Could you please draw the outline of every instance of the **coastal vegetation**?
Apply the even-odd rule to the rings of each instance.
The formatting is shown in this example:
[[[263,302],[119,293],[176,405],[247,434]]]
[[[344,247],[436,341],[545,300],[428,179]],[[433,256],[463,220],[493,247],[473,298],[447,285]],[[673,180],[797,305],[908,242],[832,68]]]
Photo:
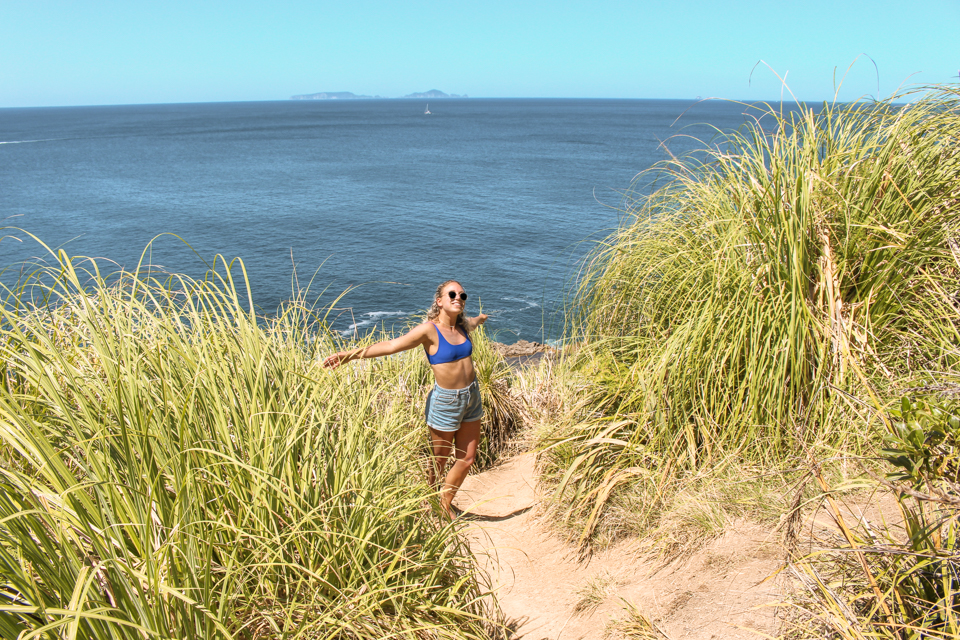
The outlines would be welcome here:
[[[579,409],[541,435],[543,476],[552,491],[553,511],[583,549],[628,534],[645,536],[661,553],[680,553],[684,544],[722,531],[725,519],[747,517],[779,522],[787,540],[795,538],[801,507],[862,473],[886,474],[885,460],[908,467],[914,487],[889,484],[899,496],[916,495],[915,506],[901,499],[908,539],[887,532],[856,532],[844,525],[845,572],[821,579],[816,562],[795,558],[817,603],[805,608],[823,632],[840,637],[907,637],[935,618],[937,638],[957,633],[956,489],[953,462],[929,462],[953,457],[956,408],[941,407],[927,426],[893,416],[902,404],[960,389],[960,95],[954,87],[935,87],[877,102],[745,109],[751,120],[739,130],[721,135],[696,156],[669,160],[651,170],[658,183],[648,196],[637,187],[626,195],[622,225],[583,264],[570,317],[568,338],[579,347],[567,356],[566,380],[581,378]],[[880,455],[884,443],[896,442],[911,453]],[[863,587],[835,594],[831,586],[842,580]]]
[[[94,263],[61,256],[54,266],[40,271],[9,298],[0,327],[0,359],[4,364],[0,401],[0,633],[5,638],[487,638],[497,624],[497,609],[462,538],[436,512],[435,497],[424,481],[425,440],[420,412],[429,372],[418,353],[368,362],[335,374],[321,368],[318,356],[336,351],[340,339],[303,305],[291,302],[276,318],[262,319],[243,306],[229,267],[198,281],[176,275],[164,281],[125,272],[102,278]],[[492,350],[481,345],[478,358],[485,383],[496,391],[501,373]],[[488,420],[484,460],[494,460],[493,444],[506,440]],[[487,407],[491,416],[503,420],[503,405]]]

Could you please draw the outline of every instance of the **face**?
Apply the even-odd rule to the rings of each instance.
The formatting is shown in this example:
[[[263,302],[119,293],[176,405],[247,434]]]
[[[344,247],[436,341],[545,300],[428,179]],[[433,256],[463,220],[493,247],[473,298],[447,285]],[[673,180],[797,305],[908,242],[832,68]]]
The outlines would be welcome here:
[[[444,287],[441,295],[437,302],[438,306],[442,309],[444,309],[453,314],[458,314],[463,311],[465,305],[465,301],[461,299],[461,295],[465,293],[461,285],[455,282],[451,282]],[[451,293],[455,296],[451,299]]]

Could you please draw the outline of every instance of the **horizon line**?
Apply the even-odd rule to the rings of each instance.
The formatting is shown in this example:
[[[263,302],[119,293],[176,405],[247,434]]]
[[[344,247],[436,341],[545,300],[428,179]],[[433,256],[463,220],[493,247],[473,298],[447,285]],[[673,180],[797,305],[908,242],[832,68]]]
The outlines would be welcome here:
[[[814,102],[819,103],[852,103],[867,98],[877,100],[874,96],[866,94],[859,99],[842,101],[825,99],[807,100],[802,99],[724,98],[715,96],[701,97],[645,98],[621,97],[579,97],[557,96],[489,96],[417,98],[399,97],[365,97],[336,99],[300,99],[290,98],[239,100],[181,101],[159,102],[137,102],[62,104],[15,106],[0,106],[0,110],[11,109],[27,109],[103,107],[152,106],[217,104],[270,103],[276,102],[293,103],[337,102],[416,101],[430,100],[449,101],[514,100],[604,100],[639,101],[662,101],[709,102],[717,101],[749,104],[762,103],[787,103],[802,104]]]

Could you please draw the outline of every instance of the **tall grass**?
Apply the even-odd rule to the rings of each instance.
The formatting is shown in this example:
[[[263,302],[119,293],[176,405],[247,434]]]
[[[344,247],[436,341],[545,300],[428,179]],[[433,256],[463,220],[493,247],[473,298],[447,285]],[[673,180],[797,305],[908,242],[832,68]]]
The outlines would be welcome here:
[[[565,516],[584,523],[583,539],[588,538],[606,503],[622,486],[645,482],[655,489],[669,474],[706,469],[730,457],[773,465],[816,445],[860,451],[877,433],[871,417],[890,391],[929,372],[955,368],[960,344],[960,96],[954,88],[938,87],[916,95],[899,95],[878,103],[831,104],[784,113],[769,107],[749,110],[756,120],[717,141],[699,160],[672,160],[654,169],[668,180],[648,198],[634,192],[621,227],[584,263],[570,326],[573,339],[584,343],[579,366],[607,387],[604,415],[556,435],[547,467],[553,468]]]
[[[892,430],[881,456],[889,465],[886,479],[876,478],[862,482],[877,492],[890,492],[896,496],[900,517],[862,518],[851,526],[837,510],[833,519],[843,533],[817,540],[811,554],[793,558],[790,567],[798,588],[791,595],[784,628],[786,637],[879,638],[957,638],[960,634],[960,560],[957,556],[960,478],[960,402],[929,396],[924,399],[903,399],[900,409],[891,411]],[[829,486],[823,497],[830,502]]]
[[[354,365],[334,373],[321,368],[317,355],[336,351],[336,339],[309,310],[296,304],[266,323],[244,308],[229,270],[200,282],[176,275],[165,283],[123,272],[108,285],[91,262],[84,271],[62,254],[57,264],[15,293],[39,302],[2,309],[0,361],[4,363],[0,407],[0,636],[29,638],[488,638],[499,614],[461,537],[430,510],[435,497],[424,481],[417,455],[425,441],[418,403],[424,381],[415,354]]]

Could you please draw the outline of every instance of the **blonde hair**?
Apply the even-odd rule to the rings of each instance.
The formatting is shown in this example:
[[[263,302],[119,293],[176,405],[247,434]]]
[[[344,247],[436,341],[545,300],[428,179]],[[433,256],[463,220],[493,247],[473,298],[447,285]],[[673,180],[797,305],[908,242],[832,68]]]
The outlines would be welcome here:
[[[442,297],[444,288],[451,283],[462,284],[457,280],[451,279],[441,283],[437,288],[430,308],[427,314],[427,320],[432,321],[438,317],[440,312],[440,308],[437,304],[437,299]],[[463,308],[456,318],[455,325],[464,329],[466,334],[466,327],[464,321],[464,315],[466,304],[464,304]]]

